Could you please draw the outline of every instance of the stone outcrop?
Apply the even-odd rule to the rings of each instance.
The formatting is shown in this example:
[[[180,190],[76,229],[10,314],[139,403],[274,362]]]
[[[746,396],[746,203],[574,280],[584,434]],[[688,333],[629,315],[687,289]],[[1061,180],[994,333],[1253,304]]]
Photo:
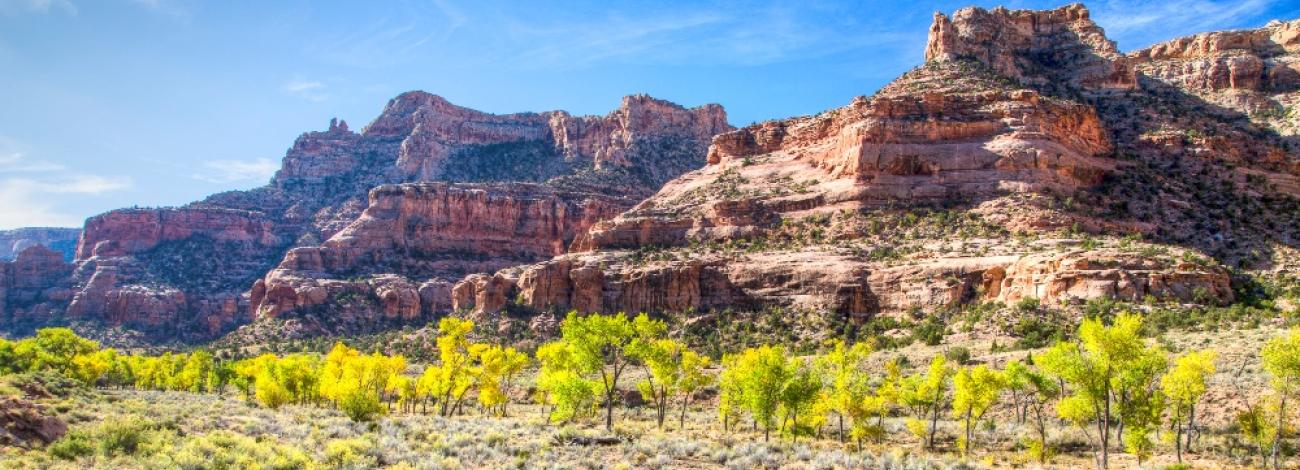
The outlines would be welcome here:
[[[1107,38],[1101,28],[1091,20],[1089,11],[1079,3],[1051,10],[1009,10],[1001,7],[991,10],[974,7],[957,10],[951,18],[936,12],[925,51],[926,61],[975,59],[991,67],[999,74],[1027,84],[1040,86],[1064,83],[1077,88],[1095,90],[1122,90],[1132,88],[1137,82],[1126,57],[1120,54],[1114,42]]]
[[[448,312],[452,307],[449,279],[459,279],[469,273],[494,271],[505,267],[542,260],[565,253],[575,237],[597,221],[614,216],[632,205],[629,199],[592,194],[560,191],[544,185],[528,183],[494,184],[413,183],[381,186],[371,191],[370,204],[360,218],[319,246],[296,247],[253,290],[252,305],[258,316],[276,316],[283,312],[326,304],[341,292],[355,292],[374,297],[381,304],[384,315],[415,319],[423,312]],[[380,274],[407,279],[443,280],[448,289],[418,287],[415,281],[385,282],[340,280]]]
[[[407,319],[451,308],[451,281],[471,272],[489,272],[518,263],[533,262],[565,252],[573,239],[596,221],[621,212],[671,178],[702,164],[710,137],[729,129],[723,109],[715,104],[689,109],[641,95],[626,97],[618,109],[606,116],[573,116],[563,111],[494,115],[453,105],[438,96],[412,91],[392,100],[377,119],[359,133],[335,119],[325,131],[305,133],[295,141],[270,185],[252,190],[223,193],[178,208],[116,210],[88,219],[76,247],[77,269],[59,280],[28,278],[26,273],[6,274],[6,283],[41,283],[63,302],[37,302],[43,309],[30,309],[32,290],[6,288],[4,317],[13,317],[15,305],[24,305],[21,316],[65,317],[138,327],[166,338],[207,338],[250,320],[254,311],[279,312],[343,300],[358,302],[353,311],[379,306],[380,316]],[[430,180],[447,180],[466,184],[407,184]]]
[[[1204,33],[1176,39],[1131,53],[1130,60],[1139,74],[1150,80],[1149,88],[1167,88],[1164,93],[1184,93],[1194,96],[1230,113],[1239,113],[1283,136],[1300,136],[1300,119],[1294,110],[1300,103],[1300,19],[1287,22],[1275,21],[1262,28],[1245,30]],[[1289,174],[1300,175],[1300,163],[1292,156]],[[1297,180],[1282,181],[1294,187]],[[1300,194],[1300,189],[1292,189],[1290,194]],[[1270,156],[1274,161],[1281,157]]]
[[[1266,92],[1295,91],[1300,84],[1300,19],[1288,22],[1275,22],[1260,29],[1202,33],[1165,42],[1129,54],[1139,73],[1182,89],[1200,92],[1228,90],[1244,90]]]
[[[71,261],[74,256],[76,243],[81,229],[70,228],[30,227],[10,230],[0,230],[0,261],[12,260],[20,253],[31,246],[40,245],[63,254],[66,261]]]
[[[244,322],[247,300],[240,297],[239,289],[266,269],[266,259],[288,244],[275,230],[273,221],[261,212],[215,207],[182,207],[155,209],[130,209],[109,212],[89,219],[78,245],[78,267],[72,281],[73,294],[65,312],[68,318],[99,321],[114,325],[126,325],[152,331],[188,332],[199,336],[215,334]]]
[[[0,447],[40,448],[61,438],[67,431],[67,425],[57,417],[50,416],[43,406],[17,397],[7,396],[0,398]]]
[[[74,266],[64,260],[62,254],[39,245],[34,245],[24,250],[12,261],[0,261],[0,325],[25,323],[42,320],[61,313],[73,293],[67,286]]]
[[[709,151],[709,166],[669,183],[656,195],[616,219],[597,224],[580,248],[680,245],[690,240],[723,239],[760,234],[790,216],[821,212],[995,197],[1006,193],[1069,192],[1098,185],[1116,164],[1108,156],[1112,146],[1095,111],[1086,105],[1046,96],[998,78],[976,61],[936,62],[908,73],[871,98],[858,98],[847,106],[811,117],[761,123],[716,137]]]
[[[362,132],[368,137],[401,138],[401,149],[395,165],[418,181],[443,179],[449,157],[464,147],[530,141],[547,141],[559,158],[590,160],[596,169],[612,166],[643,166],[648,163],[632,148],[637,140],[665,136],[705,142],[714,135],[730,129],[723,110],[718,104],[689,109],[643,95],[627,96],[617,110],[606,116],[572,116],[563,111],[494,115],[454,105],[439,96],[421,92],[409,92],[392,99],[379,117]]]
[[[1107,298],[1137,302],[1150,298],[1188,303],[1225,304],[1234,298],[1228,270],[1218,267],[1147,257],[1115,251],[1074,252],[1027,255],[1011,265],[987,272],[984,277],[988,287],[984,292],[988,297],[1009,303],[1028,297],[1036,298],[1050,305],[1057,305],[1098,298]]]
[[[113,211],[88,219],[77,246],[76,259],[85,260],[94,257],[118,257],[151,250],[162,243],[182,240],[200,236],[216,241],[244,242],[267,247],[277,245],[279,241],[272,232],[270,222],[262,213],[229,209],[207,208],[163,208],[159,209],[129,209]]]
[[[758,310],[775,306],[794,311],[818,312],[860,322],[878,315],[901,317],[915,311],[932,312],[978,301],[1013,302],[1025,297],[1037,297],[1046,305],[1061,306],[1101,297],[1141,302],[1149,298],[1153,300],[1222,304],[1233,299],[1227,271],[1219,267],[1164,261],[1116,251],[940,258],[892,265],[868,261],[851,254],[820,251],[778,251],[727,258],[703,256],[687,260],[638,264],[617,253],[571,254],[543,263],[468,278],[454,286],[456,309],[472,311],[472,316],[498,312],[513,300],[537,312],[577,310],[583,312],[667,312],[725,310]]]

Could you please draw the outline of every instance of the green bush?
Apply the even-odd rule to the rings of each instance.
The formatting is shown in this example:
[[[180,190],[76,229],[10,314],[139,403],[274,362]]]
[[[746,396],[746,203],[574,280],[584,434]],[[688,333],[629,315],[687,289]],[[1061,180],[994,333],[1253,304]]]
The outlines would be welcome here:
[[[1017,337],[1015,345],[1016,349],[1032,349],[1044,347],[1066,339],[1070,330],[1068,325],[1064,325],[1035,316],[1028,316],[1021,318],[1012,328],[1012,334]]]
[[[971,353],[969,349],[963,346],[958,346],[948,349],[945,353],[945,357],[949,360],[958,364],[968,364],[971,359]]]
[[[255,468],[261,468],[271,470],[293,470],[307,468],[310,462],[307,456],[300,450],[269,441],[259,440],[227,431],[218,431],[188,439],[178,448],[172,460],[182,469],[187,470],[211,469],[216,470]]]
[[[385,409],[377,394],[360,392],[362,393],[350,393],[340,399],[338,403],[338,408],[351,419],[357,422],[361,422],[373,420],[377,416],[383,413]]]
[[[92,438],[86,433],[82,431],[71,431],[47,447],[47,453],[53,457],[64,460],[75,460],[81,457],[93,455],[95,451],[95,445]]]
[[[59,371],[48,369],[35,370],[14,375],[10,381],[13,386],[21,390],[27,395],[35,397],[47,396],[67,397],[79,392],[86,390],[86,386],[81,382],[65,375]]]
[[[941,320],[933,316],[929,316],[923,322],[916,324],[913,328],[913,338],[926,344],[926,345],[935,346],[941,343],[945,334],[945,326]]]
[[[137,418],[105,422],[97,431],[99,453],[106,456],[121,455],[134,455],[140,449],[141,443],[146,440],[146,434],[149,428],[146,422]]]
[[[1032,297],[1025,297],[1016,302],[1015,308],[1019,312],[1024,313],[1036,311],[1040,308],[1040,302],[1038,298]]]

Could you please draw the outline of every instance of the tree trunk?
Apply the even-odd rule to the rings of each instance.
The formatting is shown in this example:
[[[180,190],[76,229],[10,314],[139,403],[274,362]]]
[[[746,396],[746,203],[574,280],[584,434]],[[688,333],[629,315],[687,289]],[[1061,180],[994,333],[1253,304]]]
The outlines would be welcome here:
[[[930,427],[927,442],[927,448],[933,449],[934,445],[934,440],[937,428],[937,421],[939,413],[939,406],[937,402],[933,406],[933,410],[930,422]]]
[[[1181,412],[1176,409],[1174,419],[1173,421],[1175,429],[1175,445],[1177,462],[1181,464],[1182,462],[1182,437],[1183,429],[1181,425]]]
[[[797,443],[798,431],[798,416],[797,411],[792,412],[792,424],[791,433],[793,442]]]
[[[1196,413],[1195,404],[1190,404],[1187,422],[1185,449],[1190,453],[1193,452],[1193,443],[1197,432],[1195,422],[1195,417]]]
[[[1279,460],[1280,444],[1284,436],[1286,412],[1285,413],[1286,401],[1286,395],[1284,392],[1280,397],[1278,412],[1278,417],[1277,430],[1272,444],[1271,455],[1274,470],[1280,470],[1281,468]],[[1283,390],[1289,390],[1289,378],[1285,380]]]
[[[965,442],[963,448],[961,449],[963,457],[968,456],[972,445],[971,438],[972,434],[971,421],[971,413],[968,411],[965,416],[965,428],[964,432],[965,436]]]
[[[842,414],[837,413],[838,423],[838,428],[839,440],[842,445],[845,442],[844,435],[844,422]]]
[[[614,388],[611,387],[607,392],[606,396],[607,400],[606,407],[606,430],[612,430],[612,420],[613,408],[614,392]]]
[[[1039,457],[1041,463],[1046,463],[1047,452],[1046,433],[1045,424],[1042,411],[1043,404],[1039,404],[1035,409],[1035,412],[1040,443],[1042,450]]]
[[[679,428],[683,431],[685,430],[684,424],[688,405],[689,401],[689,393],[683,397],[679,424]]]

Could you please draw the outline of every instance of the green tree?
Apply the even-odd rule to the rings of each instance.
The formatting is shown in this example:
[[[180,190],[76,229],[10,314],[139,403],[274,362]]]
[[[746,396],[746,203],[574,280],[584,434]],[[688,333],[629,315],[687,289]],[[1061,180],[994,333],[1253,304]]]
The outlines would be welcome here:
[[[70,328],[45,328],[37,330],[35,337],[18,341],[14,344],[12,353],[15,365],[10,368],[22,370],[54,370],[70,377],[76,376],[74,359],[80,355],[93,353],[99,349],[99,343],[78,336]]]
[[[119,362],[117,351],[110,348],[96,351],[92,353],[76,355],[73,359],[73,376],[88,386],[93,386]]]
[[[666,325],[663,321],[651,320],[644,312],[631,322],[623,313],[610,315],[592,314],[580,317],[576,312],[571,312],[561,326],[561,336],[571,349],[574,361],[583,373],[597,375],[602,386],[606,413],[606,429],[613,430],[613,409],[618,390],[618,382],[630,360],[629,349],[635,350],[641,344],[659,339],[666,331]]]
[[[741,412],[745,407],[743,380],[742,371],[739,365],[739,355],[727,354],[722,357],[721,363],[722,369],[718,378],[718,416],[723,426],[723,431],[730,431],[732,423],[739,419]]]
[[[679,428],[685,430],[685,419],[688,406],[696,392],[713,382],[714,377],[705,372],[711,362],[710,358],[699,354],[689,349],[683,348],[679,362],[680,374],[677,390],[681,407],[679,418]]]
[[[1167,353],[1160,348],[1152,346],[1143,349],[1120,369],[1116,377],[1116,383],[1112,388],[1117,395],[1120,423],[1117,434],[1121,439],[1127,451],[1137,457],[1139,465],[1151,455],[1155,445],[1149,434],[1160,424],[1165,405],[1165,398],[1159,386],[1159,377],[1168,370]]]
[[[964,436],[958,440],[958,447],[964,455],[968,455],[974,439],[974,427],[997,401],[1005,385],[1005,380],[1003,374],[982,365],[973,368],[965,367],[959,369],[953,379],[954,389],[952,412],[955,418],[964,421]]]
[[[670,398],[676,395],[682,378],[681,355],[685,347],[679,342],[669,339],[640,343],[632,350],[632,354],[643,364],[647,372],[647,377],[636,384],[643,398],[654,405],[658,428],[663,429]]]
[[[803,360],[793,358],[786,367],[792,372],[783,385],[779,396],[783,427],[787,421],[790,425],[786,429],[796,442],[799,434],[804,432],[799,420],[800,416],[810,415],[812,410],[816,409],[819,396],[823,386],[823,379],[813,367]]]
[[[0,338],[0,375],[17,372],[23,369],[23,365],[19,364],[17,354],[15,350],[16,346],[15,342]]]
[[[1207,391],[1208,378],[1215,372],[1215,361],[1218,353],[1213,350],[1203,350],[1189,353],[1177,359],[1173,368],[1161,378],[1161,387],[1170,407],[1170,413],[1175,431],[1175,446],[1177,459],[1181,464],[1184,445],[1182,436],[1187,435],[1185,447],[1190,451],[1195,427],[1195,418],[1196,406]]]
[[[438,400],[441,406],[441,415],[450,416],[457,412],[464,397],[473,386],[477,372],[474,368],[470,352],[471,344],[468,337],[474,326],[473,321],[450,317],[446,317],[439,321],[439,336],[436,341],[440,362],[438,367],[434,373],[439,374],[438,380],[434,381],[439,387],[436,391],[439,395]]]

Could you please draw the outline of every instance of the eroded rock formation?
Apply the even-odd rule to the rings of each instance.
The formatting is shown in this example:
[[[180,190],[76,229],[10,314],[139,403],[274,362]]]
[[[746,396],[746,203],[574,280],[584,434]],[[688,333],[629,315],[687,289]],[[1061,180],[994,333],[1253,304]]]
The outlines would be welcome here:
[[[689,109],[641,95],[626,97],[618,109],[606,116],[572,116],[562,111],[493,115],[455,106],[438,96],[411,91],[392,100],[377,119],[358,134],[336,119],[326,131],[303,133],[286,153],[282,167],[267,187],[224,193],[178,208],[116,210],[89,219],[77,245],[77,270],[47,286],[66,293],[64,304],[41,311],[47,318],[66,317],[137,327],[171,338],[206,338],[248,321],[257,310],[279,313],[286,309],[322,303],[315,287],[347,285],[342,294],[376,302],[383,316],[409,318],[450,307],[450,281],[471,272],[490,271],[563,253],[574,237],[595,221],[621,212],[671,178],[702,164],[710,137],[729,128],[723,110],[717,104]],[[429,180],[454,181],[461,185],[403,184]]]
[[[39,320],[60,314],[73,294],[68,287],[73,266],[64,260],[62,254],[38,244],[21,251],[13,261],[0,261],[0,326]]]
[[[361,217],[321,245],[293,248],[281,263],[253,288],[252,305],[259,316],[276,316],[282,312],[322,305],[349,292],[379,304],[382,315],[410,319],[425,313],[446,312],[451,309],[450,291],[424,287],[409,279],[421,279],[450,286],[450,281],[474,272],[490,272],[510,266],[538,261],[565,253],[575,237],[597,221],[614,216],[631,205],[631,199],[557,190],[545,185],[528,183],[494,184],[413,183],[381,186],[371,191],[370,204]],[[385,276],[368,281],[359,278],[378,275]]]
[[[914,311],[935,312],[973,302],[1000,301],[1009,304],[1029,296],[1051,306],[1071,305],[1095,298],[1112,298],[1130,301],[1156,300],[1219,305],[1234,299],[1225,268],[1145,257],[1112,251],[919,259],[894,265],[866,260],[850,253],[803,250],[743,254],[731,257],[705,256],[679,261],[636,263],[619,253],[568,255],[535,265],[467,278],[454,288],[457,309],[480,314],[500,312],[510,301],[535,311],[630,312],[667,312],[725,310],[756,310],[776,306],[795,312],[815,312],[860,322],[878,315],[902,317]]]
[[[656,195],[616,219],[597,224],[581,248],[681,245],[690,240],[722,239],[760,234],[790,215],[996,197],[1003,194],[1054,191],[1066,193],[1097,185],[1116,164],[1108,155],[1111,145],[1096,113],[1086,105],[1045,96],[997,77],[974,61],[933,62],[902,77],[871,98],[859,98],[847,106],[811,117],[763,123],[718,136],[709,150],[709,167],[669,183]]]

